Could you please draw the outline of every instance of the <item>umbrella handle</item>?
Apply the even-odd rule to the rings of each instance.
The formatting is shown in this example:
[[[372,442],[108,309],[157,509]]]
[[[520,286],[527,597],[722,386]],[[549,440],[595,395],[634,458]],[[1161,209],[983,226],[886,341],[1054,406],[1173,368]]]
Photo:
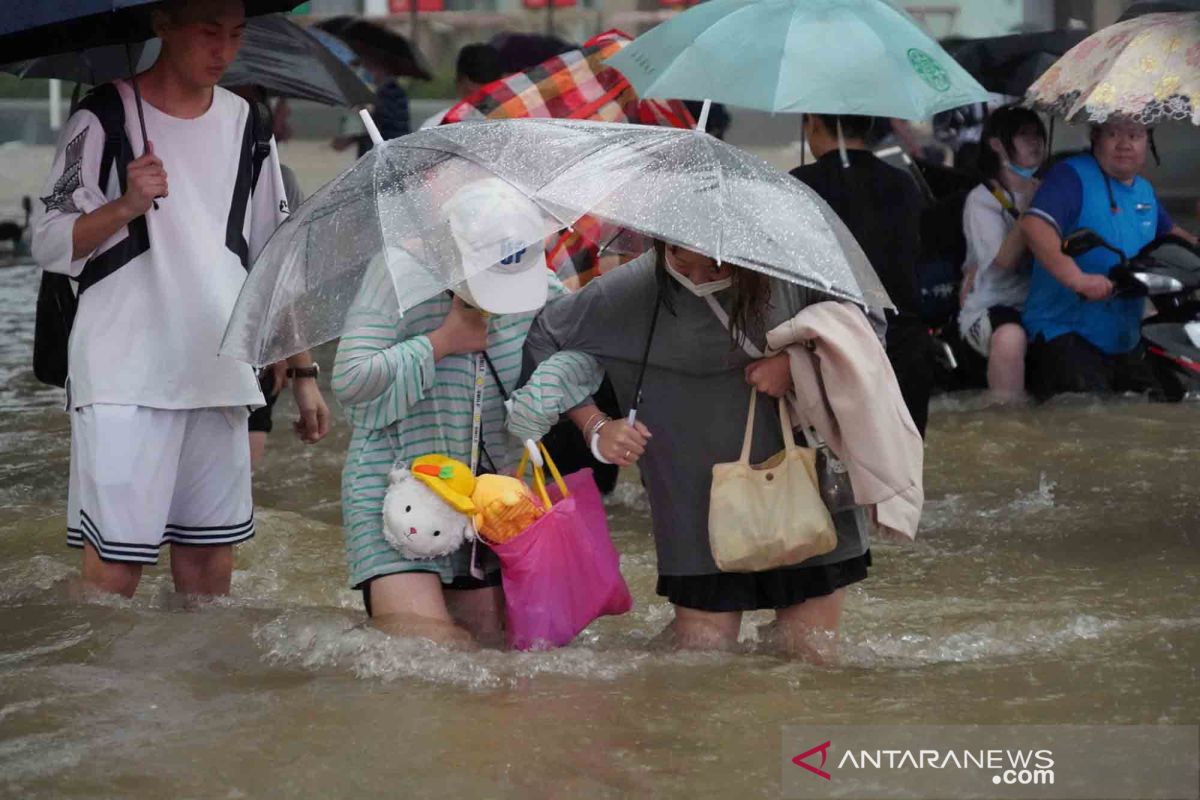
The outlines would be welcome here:
[[[703,102],[699,118],[697,121],[695,131],[706,132],[707,122],[711,106],[711,100],[706,98]]]
[[[384,140],[380,132],[368,110],[364,108],[359,110],[359,115],[362,120],[373,145],[376,146],[383,144]]]
[[[632,427],[636,421],[637,415],[637,408],[632,408],[629,413],[626,421],[628,425]]]
[[[125,52],[130,75],[130,84],[133,91],[143,145],[142,156],[146,154],[148,147],[148,136],[145,121],[142,100],[137,80],[137,74],[133,59],[131,44],[126,41]],[[156,211],[159,206],[156,197],[152,202],[152,206]]]

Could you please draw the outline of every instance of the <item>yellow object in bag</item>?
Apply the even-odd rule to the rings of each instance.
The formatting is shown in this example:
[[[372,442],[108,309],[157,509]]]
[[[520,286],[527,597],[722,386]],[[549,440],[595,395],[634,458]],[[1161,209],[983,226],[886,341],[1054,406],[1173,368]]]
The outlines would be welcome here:
[[[836,547],[838,535],[819,490],[815,450],[798,447],[782,400],[777,402],[786,448],[762,464],[751,465],[749,461],[758,391],[752,390],[742,452],[738,462],[714,464],[709,513],[709,542],[718,569],[728,572],[757,572],[796,564],[811,557],[828,553]]]

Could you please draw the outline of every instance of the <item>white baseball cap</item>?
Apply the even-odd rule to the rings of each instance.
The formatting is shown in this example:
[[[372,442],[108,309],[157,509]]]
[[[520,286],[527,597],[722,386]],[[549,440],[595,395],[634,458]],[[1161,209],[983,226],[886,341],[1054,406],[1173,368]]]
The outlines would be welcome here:
[[[487,178],[461,188],[444,204],[443,209],[448,215],[451,231],[462,257],[462,267],[470,276],[452,290],[471,305],[495,314],[526,313],[545,306],[548,294],[548,272],[544,250],[544,240],[549,228],[544,214],[535,204],[519,191],[499,178]]]

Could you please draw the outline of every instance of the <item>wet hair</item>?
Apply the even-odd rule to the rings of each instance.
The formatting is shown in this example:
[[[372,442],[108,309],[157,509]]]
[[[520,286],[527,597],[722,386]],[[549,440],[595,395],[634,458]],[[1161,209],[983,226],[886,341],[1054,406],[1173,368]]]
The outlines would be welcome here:
[[[820,120],[830,135],[836,136],[838,122],[840,118],[843,135],[845,139],[861,139],[865,140],[869,138],[875,126],[876,118],[872,116],[816,114],[815,116]]]
[[[998,177],[1003,167],[1000,157],[989,145],[989,140],[995,138],[999,140],[1010,160],[1014,157],[1014,140],[1024,126],[1034,125],[1044,143],[1048,137],[1046,128],[1040,117],[1031,109],[1015,105],[1007,105],[993,111],[984,123],[977,160],[977,169],[982,176],[988,179],[994,179]]]
[[[770,281],[765,275],[749,269],[734,266],[732,272],[732,306],[730,316],[730,337],[733,348],[740,347],[747,336],[751,338],[762,338],[766,332],[766,316],[770,303]],[[655,239],[654,248],[656,255],[656,282],[660,299],[666,309],[674,314],[674,297],[676,293],[684,290],[665,269],[667,243]]]
[[[499,52],[490,45],[482,43],[474,43],[463,46],[459,51],[456,64],[456,76],[460,79],[464,78],[477,84],[484,85],[499,79],[503,74]]]

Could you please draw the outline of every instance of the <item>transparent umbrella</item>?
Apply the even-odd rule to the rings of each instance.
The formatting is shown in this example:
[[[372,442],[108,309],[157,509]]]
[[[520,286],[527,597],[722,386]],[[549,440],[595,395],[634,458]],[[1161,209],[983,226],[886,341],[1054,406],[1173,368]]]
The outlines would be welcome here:
[[[805,185],[759,159],[700,132],[633,125],[546,119],[515,119],[441,126],[383,143],[302,205],[268,242],[247,279],[226,332],[220,352],[260,366],[340,336],[373,269],[386,268],[395,291],[395,305],[401,313],[591,213],[624,229],[661,239],[726,261],[865,305],[890,308],[891,303],[857,243],[834,212]],[[465,243],[454,218],[463,206],[456,200],[474,184],[500,179],[539,211],[527,225],[497,225],[484,240]],[[496,208],[496,219],[513,218]]]

